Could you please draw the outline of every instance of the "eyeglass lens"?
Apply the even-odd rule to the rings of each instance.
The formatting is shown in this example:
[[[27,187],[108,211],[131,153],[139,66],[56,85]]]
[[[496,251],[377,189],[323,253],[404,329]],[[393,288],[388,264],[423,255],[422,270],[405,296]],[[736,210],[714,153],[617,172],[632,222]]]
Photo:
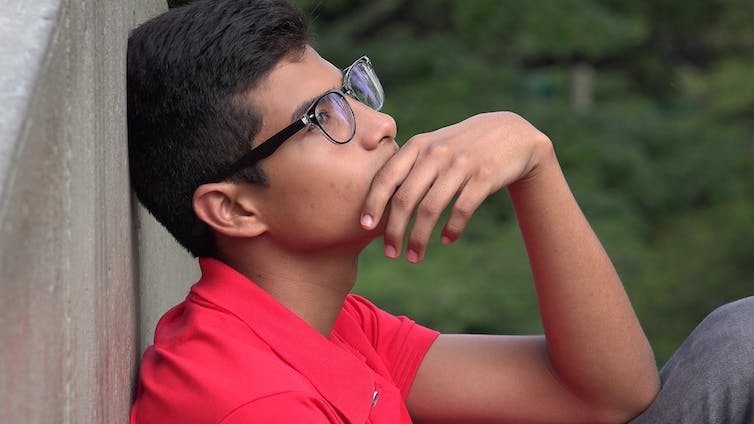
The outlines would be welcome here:
[[[338,143],[346,143],[352,138],[355,132],[355,120],[352,109],[343,95],[339,92],[331,92],[321,98],[315,106],[314,117],[319,126],[332,141]],[[346,72],[344,84],[345,89],[360,102],[376,110],[380,110],[384,101],[384,93],[381,85],[368,59],[364,58],[355,62]]]
[[[373,68],[367,60],[359,60],[350,68],[347,77],[346,86],[359,101],[376,110],[381,110],[384,100],[384,94],[383,89]]]
[[[314,116],[320,127],[331,140],[337,143],[346,143],[352,138],[355,132],[355,120],[352,109],[343,95],[338,92],[331,92],[320,99],[315,106]]]

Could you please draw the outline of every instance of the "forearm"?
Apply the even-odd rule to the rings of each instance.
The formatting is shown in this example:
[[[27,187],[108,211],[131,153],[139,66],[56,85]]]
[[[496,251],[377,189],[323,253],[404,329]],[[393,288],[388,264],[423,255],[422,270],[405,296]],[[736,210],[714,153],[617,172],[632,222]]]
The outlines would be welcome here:
[[[622,402],[644,405],[654,396],[658,386],[658,379],[652,352],[618,276],[610,260],[577,204],[563,176],[552,149],[548,148],[542,159],[528,177],[513,184],[509,189],[530,260],[551,362],[556,375],[580,397],[609,406],[632,408]]]

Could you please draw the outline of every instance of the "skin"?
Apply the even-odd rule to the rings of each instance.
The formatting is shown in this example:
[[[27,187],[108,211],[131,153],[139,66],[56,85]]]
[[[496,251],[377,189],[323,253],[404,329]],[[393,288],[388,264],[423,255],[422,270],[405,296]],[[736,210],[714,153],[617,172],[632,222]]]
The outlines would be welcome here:
[[[356,282],[358,255],[371,240],[383,235],[386,257],[397,258],[405,251],[407,261],[422,261],[430,235],[444,209],[450,208],[450,217],[441,230],[444,243],[451,244],[460,236],[469,219],[487,196],[505,188],[511,196],[531,262],[545,336],[440,335],[422,362],[407,402],[414,421],[430,423],[455,422],[623,422],[641,412],[656,395],[659,385],[653,354],[613,266],[576,203],[563,176],[550,139],[518,115],[506,112],[477,115],[457,124],[410,138],[400,150],[395,142],[396,126],[392,118],[350,99],[358,124],[354,139],[346,145],[330,144],[318,130],[302,130],[262,163],[270,179],[270,186],[224,183],[199,186],[194,197],[195,213],[214,229],[222,260],[251,279],[324,335],[329,334],[345,298]],[[255,141],[264,140],[297,118],[293,113],[302,103],[342,84],[340,71],[309,48],[302,54],[283,60],[248,98],[262,114],[263,126]],[[402,243],[411,218],[415,220],[405,248]]]

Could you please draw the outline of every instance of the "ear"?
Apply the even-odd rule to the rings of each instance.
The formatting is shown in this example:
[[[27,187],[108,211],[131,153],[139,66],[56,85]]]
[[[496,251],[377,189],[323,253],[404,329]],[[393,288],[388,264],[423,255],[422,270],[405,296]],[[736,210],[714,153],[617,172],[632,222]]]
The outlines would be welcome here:
[[[226,236],[242,238],[255,237],[260,235],[266,231],[267,227],[261,219],[255,200],[250,194],[247,185],[222,182],[206,184],[200,186],[195,190],[193,200],[193,208],[197,216],[217,232]]]

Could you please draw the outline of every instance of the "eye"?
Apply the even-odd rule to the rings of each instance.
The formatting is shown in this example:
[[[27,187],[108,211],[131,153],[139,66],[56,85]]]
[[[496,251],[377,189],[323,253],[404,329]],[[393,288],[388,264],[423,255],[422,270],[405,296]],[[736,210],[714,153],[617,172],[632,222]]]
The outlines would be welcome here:
[[[323,126],[329,121],[330,117],[329,112],[325,110],[318,110],[316,113],[315,118],[318,123],[322,126]]]

